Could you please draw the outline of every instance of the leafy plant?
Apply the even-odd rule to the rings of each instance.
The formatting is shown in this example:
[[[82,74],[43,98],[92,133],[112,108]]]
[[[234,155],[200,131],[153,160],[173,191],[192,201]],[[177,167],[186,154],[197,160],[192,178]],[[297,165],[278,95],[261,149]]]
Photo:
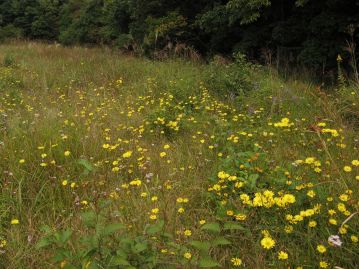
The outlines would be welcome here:
[[[233,55],[233,62],[226,64],[221,64],[221,62],[216,59],[212,62],[210,66],[209,71],[207,71],[207,78],[206,82],[209,88],[214,91],[219,95],[232,96],[239,96],[244,94],[250,91],[254,88],[253,82],[251,80],[251,74],[257,66],[252,64],[247,61],[245,55],[239,52]]]
[[[4,57],[3,61],[3,65],[6,67],[13,67],[15,64],[15,60],[13,56],[12,55],[6,54]]]
[[[45,248],[52,248],[54,254],[51,260],[55,263],[60,263],[62,267],[67,269],[76,268],[117,268],[120,266],[122,268],[153,268],[156,263],[156,254],[153,250],[150,242],[144,235],[136,236],[131,236],[127,230],[127,226],[119,222],[109,222],[111,201],[101,201],[101,206],[97,209],[94,208],[81,213],[82,224],[86,232],[79,234],[71,229],[61,230],[56,230],[46,226],[42,227],[42,231],[46,234],[37,242],[36,248],[40,249]],[[151,227],[147,230],[148,234],[154,234],[161,230],[161,225]]]

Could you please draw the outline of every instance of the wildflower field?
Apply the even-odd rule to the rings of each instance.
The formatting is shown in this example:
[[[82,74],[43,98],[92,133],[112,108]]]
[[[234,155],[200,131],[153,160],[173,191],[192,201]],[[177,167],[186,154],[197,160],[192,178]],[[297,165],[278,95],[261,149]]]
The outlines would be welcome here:
[[[209,65],[181,60],[158,62],[130,57],[104,48],[64,48],[60,46],[33,43],[0,44],[0,171],[1,175],[0,210],[0,268],[141,268],[296,268],[359,268],[359,139],[358,125],[353,119],[359,109],[358,88],[326,91],[317,86],[298,81],[283,82],[274,73],[262,68],[253,68],[249,73],[251,89],[232,96],[225,94],[208,79]]]

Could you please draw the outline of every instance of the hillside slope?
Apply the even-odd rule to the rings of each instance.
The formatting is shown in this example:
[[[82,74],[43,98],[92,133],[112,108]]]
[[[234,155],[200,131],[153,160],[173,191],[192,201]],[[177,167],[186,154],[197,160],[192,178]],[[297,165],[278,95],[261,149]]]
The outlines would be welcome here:
[[[0,54],[3,64],[0,68],[0,159],[1,186],[0,221],[0,268],[285,268],[359,268],[358,239],[359,235],[358,196],[359,173],[358,134],[345,125],[332,98],[316,87],[295,81],[285,83],[265,70],[254,70],[251,74],[252,90],[227,98],[219,88],[212,88],[208,78],[209,66],[178,60],[156,62],[128,57],[106,49],[69,48],[33,43],[0,45]]]

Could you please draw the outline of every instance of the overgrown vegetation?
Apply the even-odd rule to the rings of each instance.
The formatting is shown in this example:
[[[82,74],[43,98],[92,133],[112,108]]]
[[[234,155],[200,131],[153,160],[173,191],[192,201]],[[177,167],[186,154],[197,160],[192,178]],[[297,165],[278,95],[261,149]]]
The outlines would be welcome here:
[[[0,210],[0,268],[245,268],[358,268],[359,207],[358,198],[359,167],[357,121],[353,120],[358,111],[358,86],[344,78],[337,89],[328,94],[319,87],[296,81],[282,82],[273,71],[247,63],[240,53],[233,64],[219,58],[209,65],[179,60],[156,62],[123,55],[105,48],[69,48],[53,45],[30,43],[1,44],[0,91],[0,171],[1,175]],[[338,66],[344,63],[338,58]]]

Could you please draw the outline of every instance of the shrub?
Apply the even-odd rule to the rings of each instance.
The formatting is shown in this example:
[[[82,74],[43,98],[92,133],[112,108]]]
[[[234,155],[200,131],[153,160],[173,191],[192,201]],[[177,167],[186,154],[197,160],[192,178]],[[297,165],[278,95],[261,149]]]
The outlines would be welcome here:
[[[100,206],[97,210],[91,209],[85,211],[81,214],[82,224],[87,232],[86,234],[79,234],[75,231],[70,229],[62,230],[55,230],[48,226],[43,226],[42,229],[45,234],[37,243],[37,249],[49,248],[54,252],[50,262],[58,264],[63,268],[71,269],[76,268],[140,268],[153,268],[156,263],[156,254],[153,250],[149,237],[162,230],[163,223],[154,224],[146,229],[143,235],[133,237],[127,232],[128,227],[124,224],[120,222],[109,222],[110,210],[111,201],[101,201]]]
[[[250,63],[246,60],[245,55],[241,53],[236,53],[233,55],[234,61],[226,65],[222,58],[216,56],[210,65],[210,66],[206,75],[206,83],[208,88],[216,92],[221,95],[225,94],[227,96],[237,96],[242,95],[247,92],[253,89],[253,82],[251,82],[251,74],[256,67],[254,64]],[[222,68],[224,64],[225,68]]]
[[[3,64],[5,67],[9,67],[13,66],[15,62],[13,57],[10,55],[5,55],[3,60]]]
[[[18,28],[11,24],[8,25],[3,27],[0,27],[0,41],[1,41],[12,38],[21,38],[22,36],[22,30],[19,28]]]

